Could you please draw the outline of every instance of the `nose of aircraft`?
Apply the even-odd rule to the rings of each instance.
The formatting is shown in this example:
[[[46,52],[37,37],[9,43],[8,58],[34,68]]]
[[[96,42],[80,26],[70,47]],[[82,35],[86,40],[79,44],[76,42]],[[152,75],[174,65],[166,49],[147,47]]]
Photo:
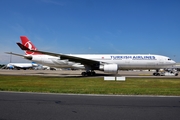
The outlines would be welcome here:
[[[177,63],[173,60],[172,59],[172,64],[176,64]]]

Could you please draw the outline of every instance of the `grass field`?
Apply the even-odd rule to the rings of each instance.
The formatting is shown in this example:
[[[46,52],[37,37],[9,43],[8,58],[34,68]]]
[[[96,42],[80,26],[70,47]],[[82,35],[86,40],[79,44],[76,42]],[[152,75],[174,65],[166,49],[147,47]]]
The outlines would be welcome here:
[[[90,78],[86,77],[68,78],[54,77],[32,76],[0,76],[0,91],[19,91],[24,92],[22,91],[31,92],[36,92],[57,93],[68,93],[89,94],[107,94],[128,95],[171,95],[180,96],[180,79],[176,78],[126,78],[126,82],[110,81],[104,81],[103,78]]]

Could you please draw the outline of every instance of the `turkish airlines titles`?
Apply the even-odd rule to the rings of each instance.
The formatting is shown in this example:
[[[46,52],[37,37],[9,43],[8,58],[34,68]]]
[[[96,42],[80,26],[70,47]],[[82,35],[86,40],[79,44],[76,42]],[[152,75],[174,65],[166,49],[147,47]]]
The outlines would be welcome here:
[[[144,56],[140,55],[142,56],[110,56],[112,60],[116,60],[125,59],[140,60],[156,60],[156,57],[154,56]]]

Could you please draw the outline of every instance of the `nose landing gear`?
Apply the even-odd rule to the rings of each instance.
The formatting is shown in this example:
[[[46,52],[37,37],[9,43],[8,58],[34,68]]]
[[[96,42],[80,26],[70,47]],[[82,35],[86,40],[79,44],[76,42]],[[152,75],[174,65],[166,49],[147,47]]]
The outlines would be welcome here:
[[[159,72],[159,70],[155,70],[157,71],[152,74],[155,76],[178,76],[178,72],[174,69],[167,69]]]

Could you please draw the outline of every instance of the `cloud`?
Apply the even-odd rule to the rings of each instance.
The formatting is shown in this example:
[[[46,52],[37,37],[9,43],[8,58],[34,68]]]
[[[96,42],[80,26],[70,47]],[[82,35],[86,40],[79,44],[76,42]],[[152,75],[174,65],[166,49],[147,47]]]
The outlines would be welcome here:
[[[64,6],[64,4],[59,2],[60,1],[52,0],[40,0],[45,3],[57,5]]]
[[[16,31],[18,33],[25,34],[26,32],[24,28],[19,24],[17,24],[13,26],[10,27],[14,30],[12,31]]]

